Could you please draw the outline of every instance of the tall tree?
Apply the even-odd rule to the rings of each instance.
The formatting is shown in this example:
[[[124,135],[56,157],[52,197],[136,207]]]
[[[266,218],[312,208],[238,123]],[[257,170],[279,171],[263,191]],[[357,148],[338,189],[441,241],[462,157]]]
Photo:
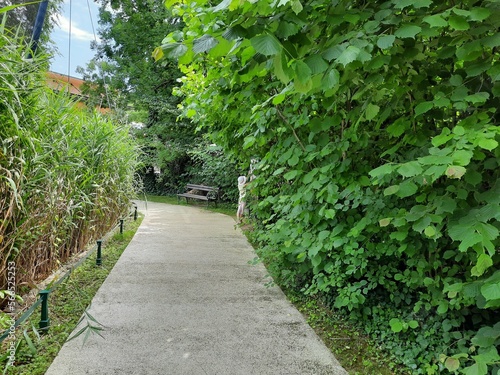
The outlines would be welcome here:
[[[100,0],[99,43],[92,45],[96,52],[96,57],[85,69],[79,69],[87,81],[93,82],[92,89],[99,94],[97,97],[99,101],[105,95],[103,88],[108,87],[107,94],[111,96],[113,104],[123,113],[134,109],[134,120],[144,123],[145,127],[139,133],[146,152],[146,179],[148,190],[169,192],[176,190],[181,183],[179,177],[183,174],[190,159],[186,151],[199,141],[194,134],[194,128],[186,121],[177,121],[179,98],[172,95],[172,89],[176,86],[180,73],[175,63],[167,60],[157,64],[151,56],[156,45],[161,44],[165,30],[174,31],[180,27],[179,19],[173,16],[165,7],[162,1],[140,0]],[[153,165],[162,172],[159,179],[154,173]]]

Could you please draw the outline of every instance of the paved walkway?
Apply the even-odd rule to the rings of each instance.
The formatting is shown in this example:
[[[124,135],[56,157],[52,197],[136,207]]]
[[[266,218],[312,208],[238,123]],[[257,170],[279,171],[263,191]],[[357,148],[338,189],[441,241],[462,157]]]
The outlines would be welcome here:
[[[142,201],[138,206],[146,215],[139,230],[94,298],[90,312],[98,321],[106,326],[103,339],[94,335],[82,346],[83,335],[65,344],[46,375],[78,375],[82,374],[103,375],[289,375],[347,375],[330,352],[306,323],[302,316],[285,297],[278,287],[265,287],[267,273],[263,265],[248,265],[255,256],[251,247],[230,217],[193,207],[148,203],[147,209]]]

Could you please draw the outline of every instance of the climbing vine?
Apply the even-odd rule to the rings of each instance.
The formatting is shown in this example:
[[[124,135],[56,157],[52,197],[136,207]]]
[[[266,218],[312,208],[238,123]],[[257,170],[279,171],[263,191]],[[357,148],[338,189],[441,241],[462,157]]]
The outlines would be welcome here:
[[[162,45],[153,52],[154,58],[176,58],[184,75],[178,91],[185,96],[182,106],[185,115],[211,132],[217,144],[238,154],[243,164],[254,158],[261,160],[250,188],[256,199],[250,206],[260,225],[255,234],[261,245],[260,251],[281,282],[313,294],[321,294],[334,307],[345,310],[417,374],[457,373],[469,375],[497,374],[500,370],[500,326],[498,310],[500,306],[499,236],[500,222],[499,142],[500,100],[500,4],[497,0],[469,1],[396,0],[383,2],[337,0],[333,1],[267,0],[260,1],[224,0],[220,2],[166,0],[174,15],[183,19],[185,27],[166,36]]]

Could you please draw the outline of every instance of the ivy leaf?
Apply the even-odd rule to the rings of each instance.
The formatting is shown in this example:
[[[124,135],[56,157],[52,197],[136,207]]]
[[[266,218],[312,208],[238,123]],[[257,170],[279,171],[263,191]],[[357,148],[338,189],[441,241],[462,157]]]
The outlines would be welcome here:
[[[469,30],[470,26],[469,24],[464,17],[458,16],[450,16],[448,21],[451,28],[452,28],[456,30],[463,31]]]
[[[382,35],[377,41],[377,46],[381,49],[387,49],[393,46],[393,44],[395,40],[395,36],[393,35]]]
[[[216,46],[219,42],[213,36],[206,34],[201,37],[195,40],[194,40],[192,49],[194,53],[201,53],[206,52],[210,50]]]
[[[249,40],[256,51],[256,52],[260,53],[266,56],[274,55],[279,53],[281,51],[282,47],[279,41],[273,35],[267,34],[259,35],[254,37]]]
[[[344,66],[344,67],[350,63],[356,60],[361,50],[357,47],[351,45],[344,50],[337,59],[336,61]]]
[[[365,116],[366,120],[370,121],[376,117],[380,110],[380,107],[371,103],[367,106],[365,113]]]
[[[418,26],[414,25],[406,24],[408,25],[404,25],[396,31],[394,35],[397,37],[402,38],[415,38],[416,35],[422,31],[422,28]]]
[[[423,21],[427,23],[432,27],[446,27],[448,26],[448,22],[439,15],[437,14],[435,15],[427,16],[423,18]]]

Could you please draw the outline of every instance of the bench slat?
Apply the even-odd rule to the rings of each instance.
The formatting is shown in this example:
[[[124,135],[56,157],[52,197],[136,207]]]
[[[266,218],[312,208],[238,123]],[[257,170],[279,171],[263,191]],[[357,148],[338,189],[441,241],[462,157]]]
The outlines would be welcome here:
[[[177,194],[177,196],[181,197],[197,199],[207,201],[210,199],[207,196],[191,194],[187,193],[182,193],[184,194]]]
[[[177,194],[178,201],[181,197],[186,198],[186,203],[190,198],[199,200],[206,201],[208,206],[209,202],[214,202],[216,207],[218,199],[219,191],[219,187],[214,187],[203,185],[190,184],[186,184],[186,189],[189,191],[185,193]],[[193,190],[196,190],[200,192],[200,194],[193,194],[189,192]],[[214,197],[212,193],[216,193]]]
[[[217,191],[218,189],[219,188],[202,185],[188,184],[187,184],[187,189],[192,189],[206,191]]]

